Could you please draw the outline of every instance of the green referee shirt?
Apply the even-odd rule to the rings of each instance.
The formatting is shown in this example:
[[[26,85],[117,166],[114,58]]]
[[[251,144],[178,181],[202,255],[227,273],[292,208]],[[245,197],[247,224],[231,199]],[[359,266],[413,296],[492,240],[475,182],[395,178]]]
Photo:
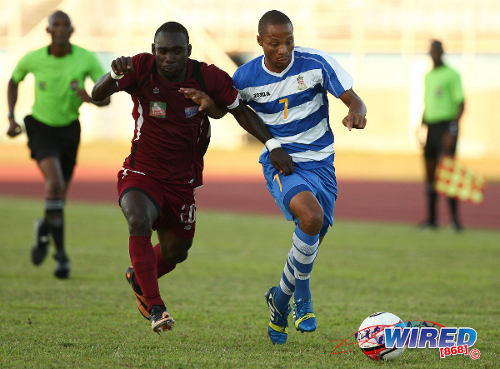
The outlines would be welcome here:
[[[68,125],[79,117],[79,108],[82,102],[75,90],[76,85],[83,90],[85,78],[89,75],[94,82],[104,74],[104,70],[94,53],[78,46],[71,44],[71,51],[63,57],[56,57],[49,53],[49,47],[45,47],[29,52],[20,59],[12,75],[12,79],[16,84],[23,80],[28,73],[33,73],[35,80],[35,100],[32,110],[32,114],[34,118],[50,126],[57,127]]]
[[[464,98],[460,76],[457,71],[446,65],[442,65],[434,68],[425,75],[425,90],[424,101],[425,107],[423,121],[429,124],[436,123],[442,121],[454,120],[457,116],[460,104],[464,103]]]

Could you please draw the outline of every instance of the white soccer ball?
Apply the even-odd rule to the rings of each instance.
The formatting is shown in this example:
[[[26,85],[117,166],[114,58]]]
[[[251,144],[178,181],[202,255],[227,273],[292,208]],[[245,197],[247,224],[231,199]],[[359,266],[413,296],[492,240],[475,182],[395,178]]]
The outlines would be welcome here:
[[[395,326],[405,326],[405,324],[400,318],[393,314],[388,312],[377,312],[366,318],[361,324],[358,331],[355,335],[359,346],[363,353],[373,360],[394,360],[402,354],[405,348],[386,348],[385,343],[384,328],[389,328]]]

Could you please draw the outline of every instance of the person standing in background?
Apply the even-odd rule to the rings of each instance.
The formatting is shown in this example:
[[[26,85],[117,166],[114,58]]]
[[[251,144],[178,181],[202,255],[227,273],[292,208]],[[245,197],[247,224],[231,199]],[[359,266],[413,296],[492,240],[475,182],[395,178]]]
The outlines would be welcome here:
[[[16,121],[14,113],[18,95],[18,85],[29,72],[35,76],[35,99],[31,115],[26,116],[24,120],[31,156],[36,162],[45,180],[45,216],[35,221],[35,243],[31,252],[32,263],[39,266],[44,260],[47,254],[50,235],[57,249],[55,254],[56,266],[54,273],[57,278],[68,278],[70,274],[70,262],[65,250],[63,213],[66,194],[73,174],[80,140],[79,108],[84,101],[99,106],[109,105],[110,98],[94,102],[83,88],[86,77],[91,77],[94,82],[104,73],[102,66],[93,52],[70,43],[69,39],[74,30],[69,16],[60,10],[49,15],[47,31],[53,40],[50,45],[27,53],[18,62],[8,83],[8,112],[9,127],[6,134],[10,137],[15,137],[22,132],[22,128]]]
[[[456,151],[459,129],[459,123],[464,111],[465,100],[460,76],[458,72],[443,62],[443,56],[444,52],[442,42],[434,39],[431,43],[430,53],[433,63],[433,68],[425,75],[424,109],[422,124],[427,126],[427,136],[424,148],[424,154],[426,178],[427,212],[427,219],[419,225],[422,227],[434,229],[438,228],[437,213],[437,193],[434,187],[436,170],[441,156],[446,155],[454,157]],[[455,231],[461,231],[463,227],[459,219],[458,210],[458,199],[448,198],[452,226]]]

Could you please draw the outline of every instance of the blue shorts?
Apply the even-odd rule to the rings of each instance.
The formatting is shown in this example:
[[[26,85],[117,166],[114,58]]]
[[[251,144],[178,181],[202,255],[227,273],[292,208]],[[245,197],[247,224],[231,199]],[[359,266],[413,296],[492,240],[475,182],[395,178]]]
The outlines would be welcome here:
[[[286,176],[281,174],[269,163],[262,163],[264,176],[265,177],[268,189],[285,216],[287,220],[294,220],[296,224],[297,221],[291,212],[289,207],[290,201],[298,192],[309,191],[313,193],[322,207],[324,214],[324,219],[323,226],[320,232],[320,236],[324,236],[327,232],[329,226],[333,225],[333,219],[334,207],[337,196],[337,185],[334,166],[332,165],[311,169],[302,169],[295,165],[293,174]]]

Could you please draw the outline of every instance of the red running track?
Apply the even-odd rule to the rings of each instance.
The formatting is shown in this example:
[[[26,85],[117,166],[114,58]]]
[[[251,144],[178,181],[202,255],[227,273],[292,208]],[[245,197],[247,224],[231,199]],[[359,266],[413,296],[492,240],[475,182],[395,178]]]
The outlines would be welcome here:
[[[414,182],[394,182],[346,180],[339,183],[340,192],[335,211],[335,219],[357,220],[395,221],[416,224],[424,218],[425,210],[425,202],[423,184]],[[269,194],[263,181],[255,178],[241,179],[231,181],[220,177],[209,177],[204,186],[197,194],[198,209],[208,209],[260,214],[281,214],[279,209]],[[461,203],[461,215],[465,227],[496,229],[500,229],[500,184],[489,184],[485,191],[485,199],[482,204]],[[107,181],[98,180],[84,181],[76,179],[69,191],[69,200],[74,201],[105,203],[117,203],[115,183],[111,178]],[[0,180],[0,195],[43,198],[43,182],[35,179],[24,179],[19,181],[8,181]],[[442,198],[439,204],[440,224],[449,224],[447,204]]]

